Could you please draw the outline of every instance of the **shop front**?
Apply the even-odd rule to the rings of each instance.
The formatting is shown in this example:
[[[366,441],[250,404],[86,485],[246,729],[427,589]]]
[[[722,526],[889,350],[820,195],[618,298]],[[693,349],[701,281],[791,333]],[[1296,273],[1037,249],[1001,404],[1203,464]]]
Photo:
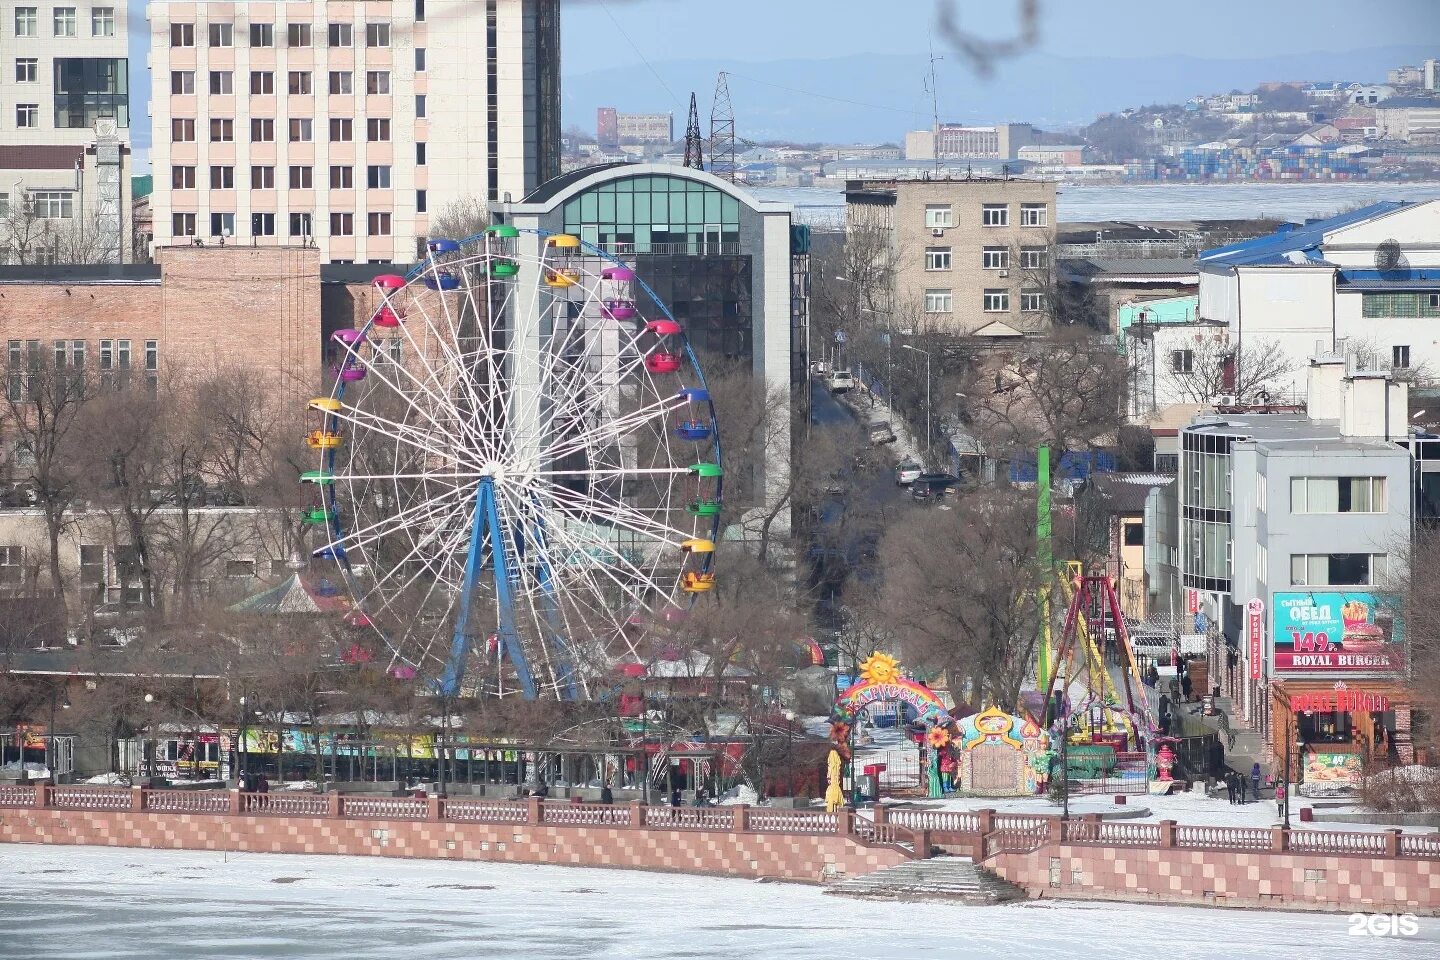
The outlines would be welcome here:
[[[1301,795],[1315,797],[1347,792],[1358,787],[1366,767],[1415,763],[1409,694],[1403,685],[1406,664],[1404,638],[1396,623],[1393,599],[1370,592],[1278,592],[1273,595],[1272,666],[1275,678],[1270,685],[1273,726],[1271,742],[1276,759],[1283,763],[1288,756],[1291,777]]]

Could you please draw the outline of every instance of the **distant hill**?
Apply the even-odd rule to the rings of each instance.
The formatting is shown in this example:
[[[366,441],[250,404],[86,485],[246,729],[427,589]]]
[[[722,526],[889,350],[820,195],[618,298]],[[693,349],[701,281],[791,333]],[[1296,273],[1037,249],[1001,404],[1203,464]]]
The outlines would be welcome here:
[[[1252,89],[1264,81],[1333,79],[1383,82],[1388,69],[1435,55],[1431,48],[1419,45],[1379,47],[1343,53],[1280,54],[1258,59],[1187,57],[1055,56],[1035,53],[1003,65],[992,80],[979,80],[952,59],[940,64],[941,120],[966,122],[1028,121],[1049,129],[1083,126],[1101,113],[1158,102],[1180,102],[1193,95]],[[879,55],[812,60],[791,59],[761,62],[710,59],[659,62],[652,65],[680,99],[696,90],[706,130],[716,73],[728,70],[738,135],[754,140],[898,141],[905,130],[929,126],[930,105],[921,82],[927,66],[922,58]],[[563,76],[565,125],[593,131],[597,106],[610,105],[636,112],[672,110],[681,129],[687,103],[671,102],[663,87],[640,65],[628,62],[625,66]]]

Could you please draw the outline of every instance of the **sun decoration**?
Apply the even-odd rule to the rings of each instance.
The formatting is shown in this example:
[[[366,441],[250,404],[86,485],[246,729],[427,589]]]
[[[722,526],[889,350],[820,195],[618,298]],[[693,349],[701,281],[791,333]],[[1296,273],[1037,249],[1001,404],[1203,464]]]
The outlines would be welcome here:
[[[860,674],[862,679],[867,683],[882,684],[893,683],[900,679],[897,659],[887,654],[879,652],[875,652],[862,664]]]
[[[948,745],[951,740],[951,736],[949,732],[946,728],[937,725],[930,728],[927,734],[928,743],[932,748],[939,749]]]

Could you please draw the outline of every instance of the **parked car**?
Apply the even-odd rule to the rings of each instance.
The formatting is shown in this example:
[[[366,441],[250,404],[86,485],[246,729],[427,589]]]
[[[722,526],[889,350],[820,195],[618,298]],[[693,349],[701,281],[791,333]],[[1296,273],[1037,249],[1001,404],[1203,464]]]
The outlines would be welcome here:
[[[823,360],[815,360],[811,362],[811,372],[816,375],[823,377],[827,375],[829,368],[828,363]]]
[[[924,473],[923,465],[913,460],[906,459],[896,466],[896,484],[902,486],[906,486],[911,484]]]
[[[846,393],[855,386],[855,380],[851,371],[847,369],[837,369],[830,376],[828,380],[829,389],[834,393]]]
[[[895,442],[897,438],[888,421],[878,421],[870,424],[868,430],[869,442],[877,445]]]
[[[960,477],[944,472],[925,472],[915,479],[915,483],[926,486],[936,493],[940,493],[960,484]]]

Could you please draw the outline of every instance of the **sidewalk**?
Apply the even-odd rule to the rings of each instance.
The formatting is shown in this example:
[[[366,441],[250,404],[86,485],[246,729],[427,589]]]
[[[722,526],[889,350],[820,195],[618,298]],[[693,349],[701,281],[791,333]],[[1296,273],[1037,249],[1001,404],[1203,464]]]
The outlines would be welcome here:
[[[885,444],[894,452],[897,461],[908,459],[924,463],[924,445],[913,433],[903,417],[894,411],[886,400],[864,385],[857,382],[856,386],[846,393],[832,394],[839,403],[852,412],[862,426],[881,421],[888,422],[897,439],[893,443]],[[821,379],[822,388],[828,389]]]

